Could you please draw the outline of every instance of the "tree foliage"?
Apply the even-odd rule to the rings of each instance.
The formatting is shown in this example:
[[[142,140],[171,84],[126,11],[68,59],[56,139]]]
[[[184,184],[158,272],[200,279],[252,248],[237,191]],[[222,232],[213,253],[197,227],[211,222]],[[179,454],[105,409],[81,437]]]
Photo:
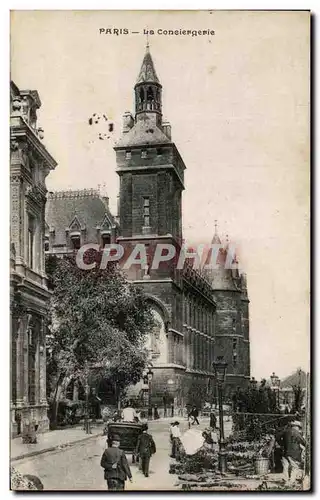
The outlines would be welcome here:
[[[101,271],[98,266],[92,270],[83,270],[78,268],[72,255],[59,258],[50,255],[47,260],[47,273],[49,273],[49,282],[53,292],[51,302],[51,335],[48,342],[52,353],[48,362],[49,386],[52,392],[73,378],[84,381],[90,373],[108,378],[118,395],[131,383],[135,383],[140,379],[147,360],[147,353],[144,347],[147,335],[155,325],[150,305],[142,290],[127,282],[120,270],[114,264]]]

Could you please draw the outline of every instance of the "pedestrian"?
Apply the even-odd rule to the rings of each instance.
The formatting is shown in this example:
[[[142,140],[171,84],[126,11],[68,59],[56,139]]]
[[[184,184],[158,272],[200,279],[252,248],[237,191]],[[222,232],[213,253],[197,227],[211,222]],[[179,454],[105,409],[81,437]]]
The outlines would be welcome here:
[[[160,418],[157,405],[154,405],[154,420],[156,420]]]
[[[137,414],[135,410],[131,405],[130,407],[130,403],[126,403],[125,407],[122,412],[122,417],[123,421],[132,422],[136,421],[135,420],[135,417],[137,417]]]
[[[125,482],[128,477],[131,483],[132,481],[132,476],[125,453],[120,448],[120,438],[118,435],[114,435],[111,440],[111,447],[106,449],[105,450],[102,456],[100,464],[104,471],[104,477],[107,482],[108,490],[125,490]]]
[[[217,418],[212,408],[211,407],[210,416],[210,422],[209,426],[213,429],[216,429],[217,423]]]
[[[143,473],[147,478],[149,475],[149,471],[150,459],[152,455],[156,453],[156,446],[154,441],[152,435],[148,433],[148,425],[144,424],[142,434],[139,436],[136,448],[136,456],[139,456],[139,460],[141,461],[141,468]]]
[[[301,432],[302,430],[302,426],[300,421],[295,420],[281,432],[277,435],[276,439],[283,451],[282,463],[284,480],[287,485],[294,485],[298,474],[301,469],[302,456],[302,452],[305,448],[306,444]]]
[[[174,417],[174,403],[172,403],[171,406],[171,417]]]
[[[171,422],[170,433],[171,449],[171,453],[170,457],[179,460],[180,453],[179,452],[181,444],[181,438],[180,423],[177,421]]]
[[[198,418],[199,414],[199,412],[196,406],[193,406],[191,411],[190,415],[193,419],[192,425],[194,425],[196,422],[198,426],[199,425],[200,425]]]

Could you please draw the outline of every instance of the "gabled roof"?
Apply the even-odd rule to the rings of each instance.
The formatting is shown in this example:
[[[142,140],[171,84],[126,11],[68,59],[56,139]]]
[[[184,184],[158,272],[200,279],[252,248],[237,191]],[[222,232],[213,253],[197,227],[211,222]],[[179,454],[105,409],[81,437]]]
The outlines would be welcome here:
[[[66,244],[66,229],[70,229],[75,225],[79,225],[86,230],[86,241],[91,242],[96,241],[97,235],[97,227],[104,220],[106,215],[112,224],[116,224],[115,220],[97,191],[91,190],[82,190],[78,191],[67,191],[48,193],[48,197],[46,205],[46,222],[50,229],[54,229],[55,237],[54,244]]]
[[[149,47],[147,46],[145,55],[142,64],[138,78],[136,84],[145,83],[143,82],[150,83],[155,83],[160,84],[160,83],[155,70],[153,61],[151,55],[149,51]]]

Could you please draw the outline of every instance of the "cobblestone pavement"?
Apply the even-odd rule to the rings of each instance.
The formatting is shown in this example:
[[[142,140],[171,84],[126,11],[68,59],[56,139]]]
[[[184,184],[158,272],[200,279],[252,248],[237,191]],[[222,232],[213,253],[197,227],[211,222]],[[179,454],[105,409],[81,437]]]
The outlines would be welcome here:
[[[106,484],[103,477],[103,471],[100,465],[100,459],[104,449],[106,437],[97,436],[89,440],[58,451],[16,461],[12,465],[23,474],[32,474],[37,476],[41,479],[45,490],[106,490]],[[158,452],[151,459],[149,479],[144,477],[136,465],[132,465],[133,483],[126,482],[126,490],[170,490],[175,489],[176,476],[169,474],[169,431],[170,419],[153,422],[149,423],[149,430],[154,437]],[[203,430],[208,424],[208,419],[203,419],[199,428]],[[181,421],[181,431],[188,429],[187,422]],[[231,423],[226,421],[226,434],[230,433]],[[128,456],[129,465],[132,457]]]

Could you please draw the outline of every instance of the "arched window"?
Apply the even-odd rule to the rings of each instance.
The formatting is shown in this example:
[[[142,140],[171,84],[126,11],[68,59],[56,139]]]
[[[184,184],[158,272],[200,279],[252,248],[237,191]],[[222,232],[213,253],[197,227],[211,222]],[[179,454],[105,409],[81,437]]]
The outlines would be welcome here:
[[[144,89],[142,88],[141,87],[139,96],[140,98],[140,103],[143,103],[144,101]]]

